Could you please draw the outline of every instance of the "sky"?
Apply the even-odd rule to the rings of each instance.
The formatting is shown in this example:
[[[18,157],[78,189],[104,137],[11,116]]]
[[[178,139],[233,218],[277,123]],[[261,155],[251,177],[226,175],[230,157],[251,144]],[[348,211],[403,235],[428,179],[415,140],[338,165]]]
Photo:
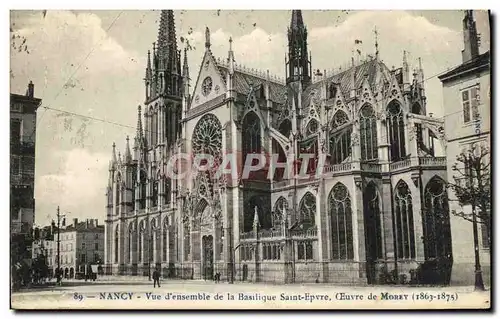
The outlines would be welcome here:
[[[113,141],[123,154],[127,134],[133,142],[137,120],[137,106],[143,104],[145,88],[143,82],[147,54],[158,35],[159,11],[50,11],[10,11],[11,52],[10,61],[10,89],[12,93],[24,94],[30,79],[35,85],[35,96],[44,100],[37,117],[35,192],[37,225],[46,225],[54,218],[57,206],[70,218],[98,218],[102,224],[105,214],[105,188],[108,182],[108,170]],[[443,117],[442,87],[436,75],[461,63],[461,52],[463,48],[462,11],[320,11],[303,11],[303,18],[309,32],[309,49],[312,53],[313,69],[337,69],[350,61],[356,38],[363,42],[360,48],[363,54],[374,54],[375,26],[378,32],[380,57],[389,68],[402,66],[403,49],[409,52],[410,69],[416,68],[418,56],[422,58],[428,103],[427,111]],[[186,40],[177,42],[180,49],[189,41],[188,58],[193,88],[204,51],[204,31],[207,26],[211,29],[212,51],[216,57],[227,58],[228,40],[232,36],[236,62],[283,77],[285,72],[284,61],[287,43],[286,32],[291,16],[291,11],[241,11],[213,10],[197,11],[175,10],[177,37]],[[482,38],[480,52],[489,51],[489,25],[487,12],[475,11],[478,30]],[[51,110],[61,110],[90,117],[91,119]]]

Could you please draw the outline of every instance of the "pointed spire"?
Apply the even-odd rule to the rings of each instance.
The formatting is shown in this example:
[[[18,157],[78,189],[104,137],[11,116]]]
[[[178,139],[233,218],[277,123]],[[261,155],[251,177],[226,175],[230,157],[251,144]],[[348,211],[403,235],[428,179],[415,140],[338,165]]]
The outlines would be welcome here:
[[[145,80],[151,82],[152,78],[152,72],[151,63],[150,50],[148,50],[147,55],[147,65],[145,77]]]
[[[182,75],[184,79],[189,79],[189,70],[188,61],[187,52],[187,48],[188,47],[184,48],[184,58],[183,62]]]
[[[124,159],[125,163],[128,164],[132,162],[132,158],[131,153],[129,141],[129,137],[127,134],[126,141],[126,145]]]
[[[375,55],[377,61],[379,57],[378,40],[378,31],[376,27],[376,25],[374,29],[375,41]]]
[[[301,10],[292,10],[292,17],[290,27],[290,29],[295,29],[295,30],[304,28],[304,24],[302,16]]]
[[[161,10],[160,21],[157,44],[158,46],[158,53],[160,60],[167,60],[171,59],[174,52],[177,51],[176,34],[174,16],[173,10]]]
[[[116,145],[113,141],[112,150],[112,157],[110,161],[109,170],[115,170],[116,168],[117,161],[116,152]]]
[[[136,135],[137,143],[139,143],[138,147],[144,146],[142,145],[143,139],[143,133],[142,120],[141,107],[139,104],[138,108],[138,112],[137,127]]]
[[[205,34],[205,45],[206,49],[210,49],[211,44],[210,41],[210,31],[208,27],[206,27]]]
[[[258,210],[257,206],[255,206],[254,211],[254,217],[253,226],[254,228],[258,228],[260,225],[259,221]]]
[[[122,162],[121,154],[122,153],[118,152],[118,164],[120,165]]]

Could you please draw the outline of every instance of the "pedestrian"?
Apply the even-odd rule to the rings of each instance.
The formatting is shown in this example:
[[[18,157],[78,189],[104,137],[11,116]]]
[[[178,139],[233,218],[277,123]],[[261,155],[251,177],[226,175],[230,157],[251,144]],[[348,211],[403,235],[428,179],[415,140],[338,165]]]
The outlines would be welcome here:
[[[160,271],[159,273],[158,269],[155,269],[153,273],[154,288],[156,288],[156,284],[158,284],[158,287],[162,287],[160,285],[160,280],[159,282],[160,276]]]

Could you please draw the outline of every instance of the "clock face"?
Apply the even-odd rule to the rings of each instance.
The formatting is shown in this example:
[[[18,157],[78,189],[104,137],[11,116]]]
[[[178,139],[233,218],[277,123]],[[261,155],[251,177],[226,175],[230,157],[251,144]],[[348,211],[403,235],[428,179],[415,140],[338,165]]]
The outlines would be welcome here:
[[[205,97],[206,96],[211,92],[213,84],[212,81],[211,77],[207,77],[203,80],[202,87],[202,93]]]

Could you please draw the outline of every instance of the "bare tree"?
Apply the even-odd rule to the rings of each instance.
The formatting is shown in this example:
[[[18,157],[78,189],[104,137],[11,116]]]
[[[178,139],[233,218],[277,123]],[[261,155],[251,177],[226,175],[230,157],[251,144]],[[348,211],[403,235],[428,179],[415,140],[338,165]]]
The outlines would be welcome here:
[[[474,143],[469,150],[462,151],[457,157],[456,162],[452,167],[454,182],[449,182],[448,185],[453,191],[462,209],[458,211],[453,210],[451,213],[473,223],[475,217],[478,223],[484,224],[489,232],[491,223],[491,215],[490,211],[491,205],[491,168],[490,151],[487,146]],[[463,207],[471,205],[472,209],[468,212],[464,212]]]

